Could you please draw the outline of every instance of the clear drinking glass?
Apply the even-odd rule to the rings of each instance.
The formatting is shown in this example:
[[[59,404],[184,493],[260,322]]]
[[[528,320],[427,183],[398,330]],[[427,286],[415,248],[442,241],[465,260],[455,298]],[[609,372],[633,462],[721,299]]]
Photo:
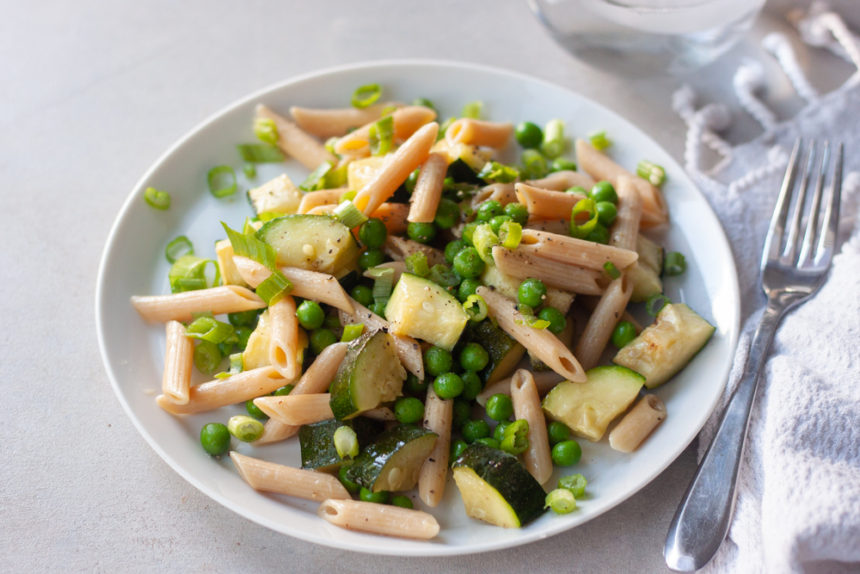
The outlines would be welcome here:
[[[750,28],[765,0],[528,0],[531,9],[562,46],[579,58],[594,66],[617,72],[640,75],[663,71],[680,74],[692,71],[712,61],[731,47],[741,34]]]

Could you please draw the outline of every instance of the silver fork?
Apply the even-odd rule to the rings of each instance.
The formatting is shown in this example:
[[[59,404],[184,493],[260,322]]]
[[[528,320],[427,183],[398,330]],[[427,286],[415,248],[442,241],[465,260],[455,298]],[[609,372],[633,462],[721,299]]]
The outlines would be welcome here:
[[[806,154],[802,154],[802,141],[798,139],[792,152],[766,238],[761,263],[761,285],[767,297],[767,306],[752,340],[742,376],[721,419],[719,427],[671,523],[664,550],[667,565],[673,570],[688,572],[701,568],[712,558],[727,534],[734,505],[737,475],[744,447],[751,407],[755,398],[758,381],[776,329],[785,312],[804,301],[821,286],[831,263],[838,226],[843,160],[843,145],[839,144],[830,185],[830,192],[824,200],[825,177],[830,165],[830,145],[825,141],[811,200],[807,200],[807,188],[815,171],[816,147],[814,141]],[[801,182],[795,186],[799,169]],[[826,203],[821,217],[822,200]],[[802,233],[803,219],[807,222]]]

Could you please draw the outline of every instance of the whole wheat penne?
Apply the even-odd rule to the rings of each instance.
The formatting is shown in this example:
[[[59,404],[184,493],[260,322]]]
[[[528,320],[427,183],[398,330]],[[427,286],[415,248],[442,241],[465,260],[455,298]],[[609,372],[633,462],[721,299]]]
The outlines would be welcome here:
[[[530,246],[521,246],[513,251],[497,245],[493,249],[493,258],[498,269],[505,274],[519,279],[536,278],[544,282],[547,286],[575,293],[590,295],[599,295],[604,291],[599,282],[602,278],[600,271],[561,263],[538,256],[539,249],[534,249]]]
[[[525,181],[526,183],[535,187],[559,191],[563,191],[576,186],[589,190],[594,186],[595,181],[589,174],[581,172],[569,170],[561,170],[563,171],[554,172],[541,179]]]
[[[622,274],[619,278],[612,281],[604,292],[586,324],[575,349],[575,353],[585,369],[590,369],[598,363],[616,325],[624,312],[632,293],[632,282],[627,281],[626,275]]]
[[[547,219],[565,217],[569,220],[572,210],[576,203],[585,197],[583,194],[549,190],[518,182],[515,187],[517,197],[520,203],[526,205],[530,216]]]
[[[406,238],[389,235],[386,239],[384,246],[384,250],[387,255],[396,261],[402,261],[408,256],[416,252],[421,252],[426,255],[428,264],[431,267],[439,263],[445,263],[444,253],[440,250]]]
[[[360,127],[368,123],[376,121],[382,117],[382,112],[393,105],[389,102],[370,105],[364,108],[341,108],[323,109],[292,106],[290,110],[290,114],[298,126],[305,131],[324,140],[331,137],[339,137],[345,135],[352,129]]]
[[[327,393],[299,394],[291,394],[282,396],[258,396],[253,403],[271,418],[276,419],[285,424],[297,426],[327,420],[334,417],[329,404],[331,395]]]
[[[635,451],[641,444],[666,417],[666,409],[664,404],[656,395],[645,394],[636,404],[621,420],[610,433],[608,438],[610,446],[616,450],[627,453]]]
[[[337,163],[337,158],[325,148],[323,144],[311,135],[300,128],[293,122],[262,104],[258,104],[256,111],[256,117],[272,120],[276,127],[278,135],[277,145],[286,155],[294,158],[311,171],[324,162]]]
[[[628,250],[562,235],[529,229],[523,229],[521,245],[530,246],[544,258],[562,263],[594,269],[601,271],[607,261],[611,262],[620,270],[635,262],[638,258],[638,253],[634,250]]]
[[[584,140],[577,139],[575,144],[577,159],[581,168],[596,179],[610,181],[614,186],[618,186],[618,177],[623,176],[630,177],[642,200],[642,213],[641,226],[646,229],[668,223],[668,212],[664,199],[660,190],[647,181],[636,176],[616,163],[604,154],[597,150]]]
[[[264,308],[267,304],[254,293],[245,287],[233,285],[222,286],[165,295],[131,296],[131,303],[142,317],[149,322],[166,322],[172,320],[183,322],[191,321],[194,313],[209,312],[216,314],[233,313]]]
[[[314,360],[296,384],[289,395],[315,394],[324,393],[329,387],[336,373],[346,354],[348,344],[344,342],[339,342],[327,346]],[[265,423],[263,435],[253,444],[262,445],[280,441],[290,437],[297,433],[300,426],[285,424],[279,420],[271,418]]]
[[[351,499],[349,493],[335,476],[321,472],[300,469],[274,463],[243,455],[235,451],[231,451],[230,456],[240,476],[254,489],[260,491],[278,493],[305,499],[319,501],[337,499]]]
[[[493,183],[481,188],[473,197],[471,201],[471,205],[473,209],[477,209],[480,204],[487,200],[493,200],[497,201],[504,206],[518,201],[515,189],[514,183]]]
[[[409,206],[401,203],[383,202],[371,215],[371,217],[380,219],[386,227],[389,236],[406,232],[408,225],[408,220]]]
[[[430,222],[434,220],[437,208],[442,195],[444,180],[446,176],[448,164],[446,159],[442,154],[431,153],[421,167],[410,201],[408,221],[413,222]]]
[[[427,429],[437,434],[437,440],[430,454],[423,464],[419,473],[418,484],[419,496],[424,503],[431,507],[437,506],[444,494],[448,473],[450,448],[451,428],[453,417],[453,399],[444,400],[438,397],[430,384],[426,396],[423,425]]]
[[[302,214],[308,213],[313,209],[322,205],[338,205],[341,196],[349,189],[345,188],[337,188],[333,189],[324,189],[305,193],[301,200],[297,209],[297,213]]]
[[[542,410],[540,396],[532,374],[524,369],[518,369],[511,379],[510,388],[515,420],[523,419],[527,421],[529,426],[528,437],[529,444],[528,448],[523,454],[523,461],[526,468],[539,483],[543,484],[552,476],[553,468],[545,418]]]
[[[483,407],[489,398],[495,394],[511,395],[511,382],[514,376],[510,376],[499,380],[487,386],[477,395],[476,400]],[[532,373],[532,377],[538,390],[539,395],[543,396],[551,390],[557,383],[561,382],[565,378],[552,371],[541,371]]]
[[[436,113],[432,110],[423,106],[405,106],[392,112],[393,130],[393,135],[395,142],[406,140],[422,127],[436,119]],[[350,157],[365,157],[370,155],[370,129],[375,121],[366,124],[341,138],[335,143],[334,148],[336,153]]]
[[[165,395],[159,395],[156,400],[159,407],[172,414],[192,414],[209,411],[225,406],[243,402],[272,392],[291,381],[283,378],[274,367],[267,366],[241,372],[224,379],[217,379],[199,384],[190,388],[188,404],[177,404]]]
[[[538,329],[527,326],[524,318],[513,301],[489,288],[482,286],[476,291],[487,303],[489,316],[493,318],[501,328],[554,371],[572,382],[585,382],[586,378],[584,371],[576,357],[549,331],[545,329]]]
[[[176,321],[168,321],[165,327],[166,333],[165,362],[162,383],[162,393],[178,404],[185,404],[189,402],[194,349],[193,341],[186,334],[186,329],[184,325]]]
[[[297,379],[301,372],[301,364],[299,356],[298,336],[299,326],[296,314],[296,306],[294,298],[288,295],[268,306],[271,325],[269,354],[270,364],[276,368],[284,378],[292,380]]]
[[[569,233],[570,227],[570,219],[564,219],[560,217],[557,217],[553,219],[543,219],[530,217],[525,227],[525,228],[557,234],[564,235]]]
[[[384,202],[391,197],[400,185],[405,182],[411,172],[421,165],[428,157],[430,149],[435,141],[438,130],[438,123],[432,122],[419,129],[393,153],[391,160],[386,162],[373,180],[358,192],[353,201],[357,208],[366,214],[371,214]]]
[[[616,188],[618,199],[617,215],[610,231],[610,244],[623,249],[636,250],[637,242],[642,211],[642,204],[640,196],[633,185],[633,180],[626,176],[619,176]]]
[[[438,533],[440,528],[438,523],[432,515],[423,511],[369,502],[350,500],[326,500],[319,506],[318,515],[330,523],[347,529],[390,536],[419,539],[433,539]]]
[[[318,205],[310,209],[307,213],[309,215],[332,215],[337,206],[336,204],[325,204],[321,205]]]
[[[449,144],[461,143],[494,148],[504,148],[510,140],[513,133],[513,124],[506,122],[495,122],[466,118],[462,118],[453,122],[446,130],[445,137]]]

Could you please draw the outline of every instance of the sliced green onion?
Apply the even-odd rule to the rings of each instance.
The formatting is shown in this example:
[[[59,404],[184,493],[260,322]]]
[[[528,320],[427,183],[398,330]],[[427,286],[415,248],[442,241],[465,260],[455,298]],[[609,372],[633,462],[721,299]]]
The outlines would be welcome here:
[[[433,102],[426,98],[420,97],[422,98],[417,98],[413,100],[412,105],[426,107],[434,111],[438,111],[433,103]]]
[[[169,282],[173,293],[202,289],[213,286],[220,281],[220,274],[217,263],[213,260],[205,259],[191,255],[182,255],[174,262],[168,273]],[[210,263],[214,269],[211,281],[205,274]]]
[[[279,270],[272,270],[271,275],[258,285],[256,289],[256,294],[267,303],[267,307],[279,301],[292,290],[292,284]]]
[[[148,205],[156,209],[162,210],[166,210],[170,207],[171,201],[171,197],[169,193],[165,191],[158,190],[152,187],[147,187],[144,193],[144,199]]]
[[[500,227],[498,236],[502,246],[508,249],[513,249],[517,248],[521,241],[522,237],[522,226],[514,221],[510,220],[504,222]]]
[[[354,92],[351,99],[352,106],[356,108],[365,108],[376,102],[381,96],[382,90],[379,84],[374,83],[358,87]]]
[[[668,298],[661,294],[656,294],[648,298],[646,302],[646,312],[655,318],[664,307],[671,302]]]
[[[262,436],[264,429],[264,425],[258,420],[246,415],[237,415],[230,418],[227,425],[229,432],[240,441],[247,442],[252,442],[258,439]]]
[[[228,371],[221,372],[214,375],[215,378],[220,379],[225,379],[235,374],[241,373],[244,369],[243,364],[243,353],[239,352],[229,355],[230,366]]]
[[[369,133],[369,144],[372,155],[377,156],[381,156],[387,154],[391,149],[393,141],[394,126],[393,123],[393,117],[389,115],[384,117],[370,126]]]
[[[175,238],[168,243],[165,249],[165,256],[168,262],[174,263],[181,257],[185,255],[194,255],[194,250],[193,245],[187,236],[182,235]]]
[[[483,297],[477,294],[470,294],[463,304],[463,308],[469,317],[470,321],[477,323],[485,319],[488,313],[488,307]]]
[[[257,174],[256,166],[251,163],[247,163],[243,165],[243,172],[246,177],[252,179],[256,178]]]
[[[494,161],[488,161],[477,175],[478,178],[490,183],[509,183],[514,181],[520,176],[519,172],[515,167],[507,165]]]
[[[462,112],[461,117],[465,118],[476,119],[480,119],[482,114],[483,106],[483,101],[473,101],[464,105]]]
[[[524,419],[518,419],[505,427],[502,440],[500,442],[500,449],[514,455],[518,455],[526,451],[529,446],[529,438],[528,440],[529,426],[528,421]]]
[[[226,340],[234,333],[234,329],[232,325],[217,320],[212,317],[206,316],[200,316],[190,323],[186,328],[186,335],[189,337],[203,340],[214,343],[220,343]]]
[[[617,279],[621,276],[621,272],[617,268],[611,261],[606,261],[603,266],[604,270],[608,276],[612,279]]]
[[[453,270],[446,265],[442,264],[436,264],[431,267],[429,272],[427,278],[437,284],[444,287],[454,287],[460,283],[460,279]]]
[[[394,104],[389,104],[385,106],[384,106],[380,113],[381,118],[382,117],[387,116],[395,112],[398,108],[398,106]]]
[[[550,508],[555,514],[569,514],[577,508],[576,499],[569,489],[561,488],[557,488],[547,494],[545,500],[545,508]]]
[[[260,263],[273,271],[276,267],[276,253],[273,247],[262,241],[252,234],[245,234],[237,232],[222,222],[224,228],[229,239],[235,255],[244,256]]]
[[[663,274],[667,276],[676,276],[684,273],[686,269],[686,261],[684,255],[679,252],[674,251],[666,253],[663,264]]]
[[[523,179],[539,179],[545,176],[549,170],[546,159],[540,152],[534,149],[525,149],[522,154],[521,159],[523,166],[522,173]]]
[[[278,131],[275,123],[272,119],[266,118],[257,118],[254,120],[253,129],[255,134],[258,139],[266,144],[275,145],[278,140]]]
[[[553,119],[548,122],[544,129],[544,140],[541,145],[541,152],[547,157],[551,159],[557,158],[564,153],[566,146],[566,141],[564,135],[564,122],[558,119]]]
[[[521,324],[523,324],[529,327],[542,330],[548,328],[551,324],[549,320],[541,319],[535,315],[523,315],[523,319]]]
[[[267,212],[262,212],[257,215],[257,219],[262,222],[267,222],[273,219],[287,215],[283,212],[273,211],[265,211]]]
[[[359,455],[359,446],[357,434],[351,427],[344,425],[337,428],[334,433],[332,439],[338,455],[341,459],[348,458],[353,458]]]
[[[222,360],[223,356],[217,344],[206,341],[201,341],[195,346],[193,358],[196,368],[201,372],[205,374],[211,374],[216,370]]]
[[[596,131],[589,134],[589,138],[592,146],[596,149],[601,151],[606,149],[612,145],[612,141],[608,138],[605,131]]]
[[[348,181],[348,164],[344,164],[329,170],[325,175],[323,179],[323,188],[329,189],[333,189],[341,187],[345,187]]]
[[[325,185],[325,177],[334,165],[330,162],[324,162],[317,166],[299,186],[300,189],[307,192],[323,189]]]
[[[587,481],[581,473],[577,473],[577,474],[561,477],[558,482],[558,488],[563,488],[569,490],[575,497],[580,498],[585,494],[585,490],[587,485]]]
[[[665,169],[661,166],[648,160],[641,160],[637,166],[637,175],[648,181],[655,186],[661,186],[665,180]]]
[[[220,165],[210,169],[207,175],[207,180],[210,193],[217,198],[221,198],[226,197],[235,193],[237,189],[236,173],[230,165]]]
[[[357,324],[349,324],[345,325],[343,329],[343,333],[341,338],[341,342],[348,342],[357,339],[363,334],[365,326],[362,322]]]
[[[425,277],[429,274],[430,270],[426,254],[420,251],[417,251],[405,257],[406,268],[408,272],[421,277]]]
[[[285,160],[285,156],[279,148],[268,144],[238,144],[237,149],[243,161],[253,164],[260,163],[277,163]]]
[[[438,141],[444,138],[447,130],[450,126],[458,118],[450,117],[441,123],[438,131],[437,140]]]
[[[493,231],[490,223],[485,223],[477,226],[474,230],[472,236],[472,242],[482,260],[488,264],[494,264],[492,253],[492,248],[500,243],[499,238]]]
[[[342,202],[334,209],[333,214],[337,219],[347,227],[351,229],[360,225],[369,219],[350,201],[348,200]]]
[[[390,298],[394,283],[394,269],[389,267],[374,267],[366,271],[365,275],[374,279],[374,283],[372,293],[374,300],[381,299]]]
[[[586,198],[577,202],[572,209],[570,224],[570,232],[571,236],[582,239],[589,235],[594,229],[598,222],[598,213],[596,209],[596,204],[592,199]],[[580,224],[583,219],[582,215],[588,216],[586,220]]]

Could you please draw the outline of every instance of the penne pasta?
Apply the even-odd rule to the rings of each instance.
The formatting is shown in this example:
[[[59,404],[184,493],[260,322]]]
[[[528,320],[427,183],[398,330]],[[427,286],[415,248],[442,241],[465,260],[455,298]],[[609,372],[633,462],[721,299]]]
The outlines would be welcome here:
[[[337,163],[337,158],[326,149],[324,145],[311,135],[304,131],[292,121],[275,112],[263,104],[259,104],[256,109],[256,117],[272,120],[276,126],[278,135],[277,146],[288,156],[294,158],[307,168],[311,170],[326,162]]]
[[[632,283],[627,280],[625,273],[620,278],[613,280],[606,289],[588,320],[578,342],[575,353],[585,369],[590,369],[598,363],[615,327],[625,310],[632,293]]]
[[[572,210],[576,203],[586,197],[578,193],[571,193],[560,191],[555,191],[537,187],[522,183],[516,183],[515,189],[518,200],[527,207],[530,217],[550,219],[555,218],[565,218],[569,221]]]
[[[378,120],[382,117],[383,111],[395,104],[387,103],[380,103],[361,108],[318,109],[294,106],[290,107],[290,114],[297,125],[306,132],[324,140],[331,137],[338,137],[346,135],[350,130]]]
[[[511,383],[514,376],[511,376],[492,383],[488,385],[477,395],[476,400],[481,406],[485,406],[487,400],[495,394],[511,395]],[[531,373],[540,397],[549,392],[553,387],[565,378],[552,371],[540,371]]]
[[[557,262],[539,256],[540,250],[532,247],[522,245],[516,249],[510,250],[500,246],[493,247],[493,258],[497,267],[502,273],[521,280],[528,278],[536,278],[542,281],[549,287],[586,295],[602,295],[603,289],[599,283],[603,277],[602,273],[594,269],[588,269],[573,265],[561,265]]]
[[[396,143],[405,141],[421,128],[436,119],[436,114],[432,109],[422,106],[406,106],[396,110],[392,113],[393,129],[393,136]],[[353,158],[366,157],[370,155],[370,130],[375,121],[368,123],[344,136],[335,143],[334,148],[336,153]]]
[[[283,396],[259,396],[254,399],[254,404],[270,417],[288,425],[298,426],[330,419],[334,417],[329,402],[331,397],[330,393],[298,394],[291,394]]]
[[[422,252],[426,255],[429,267],[441,263],[445,263],[444,253],[440,250],[406,238],[394,236],[388,236],[384,246],[384,250],[387,255],[396,261],[402,261],[408,256],[416,252]]]
[[[165,295],[143,296],[131,296],[131,303],[144,319],[151,322],[166,322],[172,320],[183,322],[191,321],[193,314],[203,312],[210,312],[214,315],[260,309],[266,307],[265,302],[249,289],[234,285],[222,286]]]
[[[501,328],[554,371],[568,380],[575,382],[586,382],[585,372],[577,359],[552,333],[545,329],[538,329],[527,326],[521,313],[517,310],[516,305],[513,301],[482,285],[476,292],[483,297],[487,304],[489,316],[493,318]]]
[[[176,321],[168,321],[165,326],[166,334],[165,362],[162,383],[162,393],[177,404],[187,404],[189,400],[193,362],[194,346],[192,339],[186,336],[186,329],[184,325]]]
[[[432,122],[419,129],[393,153],[391,159],[384,164],[382,168],[373,180],[358,192],[352,202],[365,214],[372,214],[384,202],[391,197],[400,185],[404,183],[412,171],[419,167],[428,157],[430,149],[435,141],[438,130],[438,123]]]
[[[462,118],[453,122],[446,130],[445,137],[450,146],[458,143],[495,148],[504,148],[510,140],[514,130],[513,124],[506,122],[496,122],[486,121],[469,118]]]
[[[576,186],[589,190],[594,186],[595,182],[593,178],[586,173],[568,170],[564,170],[552,173],[541,179],[527,181],[526,183],[532,186],[540,188],[558,191],[563,191]]]
[[[629,453],[635,451],[641,444],[666,417],[666,409],[664,404],[657,395],[645,394],[636,404],[621,420],[610,433],[608,438],[610,447],[621,452]]]
[[[296,315],[296,305],[293,297],[287,295],[268,307],[270,325],[269,358],[270,364],[276,368],[285,379],[294,380],[298,378],[301,373],[301,350],[298,343],[299,335],[299,324]]]
[[[532,229],[539,231],[543,231],[556,234],[565,235],[569,234],[570,226],[570,218],[566,219],[559,217],[552,219],[542,219],[530,217],[525,227],[525,228]]]
[[[441,198],[448,165],[445,157],[437,153],[431,153],[420,169],[419,175],[410,199],[410,206],[408,218],[408,222],[433,222],[439,202]]]
[[[318,515],[330,523],[347,529],[383,535],[419,539],[432,539],[438,534],[440,527],[434,516],[422,511],[383,504],[343,499],[345,500],[326,500],[319,506]]]
[[[185,404],[177,404],[165,395],[159,395],[156,399],[158,405],[167,412],[177,415],[182,414],[192,414],[209,411],[222,407],[246,401],[272,392],[291,381],[283,378],[273,367],[267,366],[238,373],[224,379],[217,379],[191,387],[189,393],[189,401]]]
[[[493,183],[481,188],[473,197],[471,201],[471,206],[474,210],[482,203],[487,200],[496,200],[503,206],[518,201],[514,183]]]
[[[380,219],[386,227],[387,231],[389,235],[402,234],[406,232],[408,225],[408,221],[409,205],[398,203],[384,202],[370,216],[374,218]]]
[[[629,250],[636,250],[642,209],[641,197],[633,186],[633,180],[626,176],[620,176],[616,188],[618,198],[617,215],[610,231],[610,245]]]
[[[553,469],[546,423],[542,408],[538,389],[531,373],[524,369],[520,369],[514,373],[510,383],[510,392],[514,409],[514,416],[516,420],[523,419],[527,421],[529,426],[528,437],[529,444],[528,448],[523,454],[523,462],[525,467],[539,483],[543,484],[551,477]]]
[[[423,424],[425,428],[437,434],[438,436],[433,449],[423,464],[419,473],[418,484],[419,496],[424,503],[431,507],[437,506],[444,494],[448,474],[450,449],[451,429],[453,417],[453,399],[444,400],[438,397],[431,384],[428,388],[425,403],[424,420]]]
[[[602,271],[606,262],[612,262],[620,271],[635,262],[638,258],[638,253],[634,250],[628,250],[562,235],[529,229],[523,229],[521,246],[525,245],[544,258],[566,264],[594,269]]]
[[[333,189],[326,189],[308,192],[304,194],[297,209],[297,213],[302,214],[308,213],[317,207],[324,205],[337,205],[341,197],[349,189],[345,188],[337,188]]]
[[[351,499],[350,494],[336,477],[322,472],[299,469],[262,460],[231,451],[230,456],[239,474],[245,482],[258,491],[277,493],[315,501]]]
[[[387,407],[378,407],[361,413],[361,416],[385,422],[392,422],[397,420],[393,411]]]

